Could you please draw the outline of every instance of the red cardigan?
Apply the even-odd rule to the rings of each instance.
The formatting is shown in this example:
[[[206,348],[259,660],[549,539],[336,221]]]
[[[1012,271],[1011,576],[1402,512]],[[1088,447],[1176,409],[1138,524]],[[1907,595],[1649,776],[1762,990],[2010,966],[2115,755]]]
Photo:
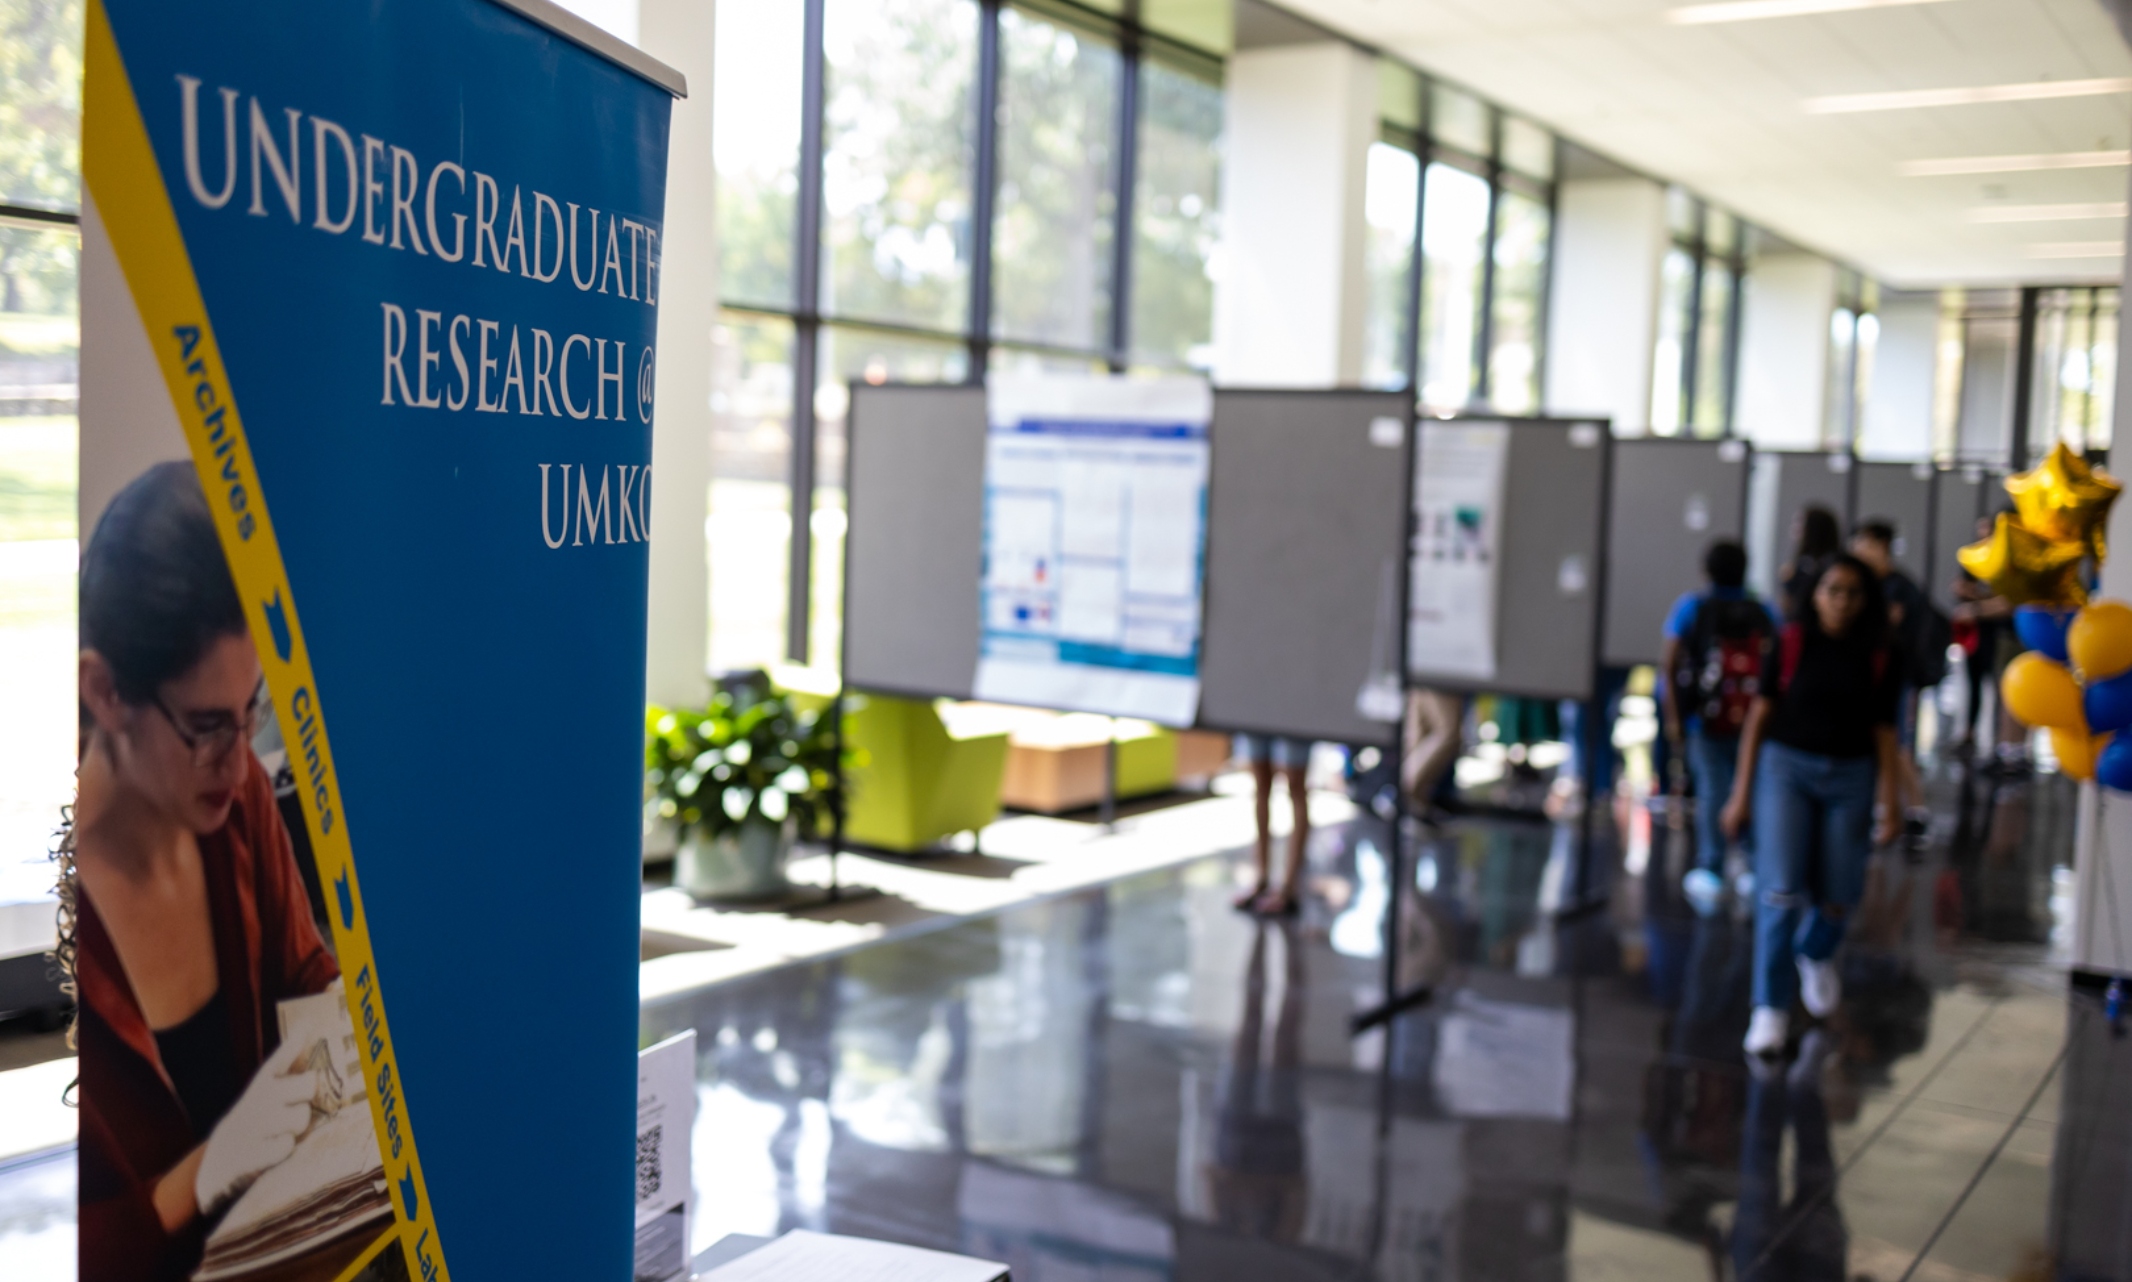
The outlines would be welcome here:
[[[196,1133],[182,1108],[121,964],[92,901],[84,894],[79,903],[77,972],[80,998],[79,1276],[82,1282],[182,1279],[199,1263],[206,1227],[197,1219],[174,1235],[164,1232],[152,1201],[153,1185],[207,1136]],[[268,775],[254,757],[224,828],[200,838],[221,992],[230,1020],[237,1061],[248,1079],[279,1041],[276,1002],[321,991],[340,973],[317,930]]]

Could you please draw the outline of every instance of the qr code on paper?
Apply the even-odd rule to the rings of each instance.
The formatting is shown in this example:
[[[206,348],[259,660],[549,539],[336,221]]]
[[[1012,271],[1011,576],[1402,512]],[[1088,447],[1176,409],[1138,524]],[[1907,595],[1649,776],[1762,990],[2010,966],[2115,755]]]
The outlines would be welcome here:
[[[663,1181],[661,1159],[663,1125],[655,1125],[638,1134],[636,1153],[636,1200],[641,1203],[655,1196],[661,1191]]]

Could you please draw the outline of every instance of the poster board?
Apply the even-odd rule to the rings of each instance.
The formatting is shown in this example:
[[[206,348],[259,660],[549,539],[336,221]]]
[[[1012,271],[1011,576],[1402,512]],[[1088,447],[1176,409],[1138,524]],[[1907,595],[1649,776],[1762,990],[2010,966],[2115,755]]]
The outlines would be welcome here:
[[[1958,603],[1951,588],[1960,570],[1956,556],[1961,547],[1977,540],[1976,522],[1991,512],[1994,499],[2004,499],[1999,476],[1984,467],[1971,464],[1937,471],[1929,577],[1922,579],[1933,601],[1944,611],[1951,611]]]
[[[1742,440],[1709,441],[1644,437],[1615,441],[1609,515],[1606,623],[1602,653],[1606,664],[1621,666],[1658,662],[1665,620],[1679,596],[1704,587],[1702,561],[1711,542],[1744,537],[1747,487],[1751,467],[1749,446]]]
[[[124,941],[123,884],[84,875],[81,996],[80,1278],[415,1277],[626,1276],[631,1261],[649,495],[666,151],[675,73],[546,3],[432,0],[296,8],[246,0],[193,12],[139,0],[99,0],[86,10],[83,131],[85,275],[98,299],[85,324],[82,453],[136,463],[89,494],[82,567],[83,703],[96,713],[90,762],[110,736],[163,746],[133,761],[188,797],[209,902],[208,932],[227,1029],[227,1107],[159,1072],[144,1009],[125,975],[168,974],[198,957],[153,934]],[[84,768],[82,831],[118,822],[134,794],[91,785],[98,765]],[[277,733],[299,804],[286,821],[256,745]],[[304,887],[301,847],[326,888],[323,934]],[[527,924],[568,920],[567,949]],[[540,1044],[522,1063],[497,1048]]]
[[[1790,559],[1795,541],[1794,526],[1799,513],[1811,504],[1830,509],[1847,531],[1851,516],[1851,473],[1855,462],[1848,453],[1758,451],[1754,454],[1748,504],[1749,586],[1766,600],[1776,601],[1780,570]]]
[[[1506,426],[1500,513],[1494,523],[1494,661],[1492,675],[1477,677],[1464,665],[1438,665],[1426,644],[1416,645],[1410,601],[1408,671],[1413,683],[1447,689],[1548,698],[1585,699],[1591,692],[1605,590],[1608,478],[1612,439],[1605,422],[1476,417],[1422,420],[1417,430],[1416,536],[1410,555],[1410,595],[1416,603],[1429,601],[1444,545],[1423,549],[1436,532],[1420,530],[1430,435],[1498,424]]]
[[[854,383],[848,421],[849,436],[845,602],[845,678],[854,688],[919,697],[971,698],[979,654],[980,581],[982,577],[986,408],[982,386]]]
[[[1394,726],[1362,715],[1357,700],[1365,684],[1381,674],[1397,683],[1399,583],[1404,554],[1410,399],[1402,394],[1355,391],[1217,390],[1214,401],[1201,723],[1206,726],[1357,744],[1389,744]]]
[[[1921,586],[1927,582],[1932,550],[1935,469],[1930,463],[1860,462],[1856,467],[1856,482],[1851,525],[1874,518],[1886,519],[1897,529],[1893,552],[1895,565]]]
[[[985,500],[975,694],[980,700],[1145,719],[1180,728],[1192,725],[1198,707],[1211,396],[1201,377],[1094,377],[1036,372],[993,372],[986,385]]]

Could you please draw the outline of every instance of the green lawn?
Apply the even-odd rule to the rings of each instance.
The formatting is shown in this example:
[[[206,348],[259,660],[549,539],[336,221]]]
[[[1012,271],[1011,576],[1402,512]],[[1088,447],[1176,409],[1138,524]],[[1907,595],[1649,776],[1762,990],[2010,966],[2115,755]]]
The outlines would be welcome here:
[[[77,421],[73,416],[0,418],[0,541],[67,539],[76,538],[76,499],[78,478]]]

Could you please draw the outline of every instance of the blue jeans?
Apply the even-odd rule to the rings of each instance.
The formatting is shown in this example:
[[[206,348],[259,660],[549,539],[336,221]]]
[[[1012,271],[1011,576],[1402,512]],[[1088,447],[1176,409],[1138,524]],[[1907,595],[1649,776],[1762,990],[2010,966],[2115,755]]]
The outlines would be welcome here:
[[[1699,724],[1692,724],[1687,731],[1687,762],[1696,796],[1697,868],[1722,872],[1727,844],[1720,822],[1722,809],[1731,795],[1736,780],[1739,737],[1707,734]],[[1743,845],[1751,851],[1753,846],[1750,833],[1742,833]]]
[[[1877,768],[1873,758],[1839,758],[1799,751],[1774,742],[1762,745],[1754,802],[1757,905],[1754,1005],[1788,1010],[1797,994],[1796,957],[1827,961],[1841,942],[1848,913],[1861,899],[1869,855]],[[1831,917],[1824,907],[1841,907],[1846,913]]]

